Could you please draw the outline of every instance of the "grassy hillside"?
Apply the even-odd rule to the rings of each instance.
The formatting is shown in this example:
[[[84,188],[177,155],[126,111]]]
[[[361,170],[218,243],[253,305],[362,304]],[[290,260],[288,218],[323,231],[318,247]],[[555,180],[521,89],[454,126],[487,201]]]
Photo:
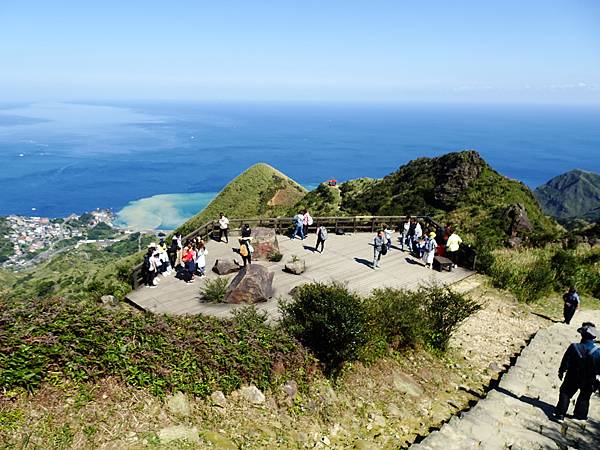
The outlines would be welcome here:
[[[590,172],[579,170],[573,170],[564,174],[557,176],[535,190],[535,195],[544,210],[547,214],[560,219],[584,218],[591,221],[600,219],[600,175]]]
[[[556,235],[556,224],[544,215],[530,189],[520,182],[506,178],[494,170],[474,150],[445,154],[436,158],[419,158],[402,166],[396,171],[379,180],[366,179],[354,180],[343,183],[339,187],[340,201],[335,202],[333,207],[324,208],[324,204],[330,207],[331,188],[321,187],[307,195],[300,203],[306,206],[316,215],[326,210],[328,214],[364,214],[383,215],[428,214],[443,222],[450,220],[464,237],[471,241],[485,241],[486,245],[500,246],[508,236],[511,219],[506,214],[512,205],[522,205],[534,230],[520,235],[527,238]]]
[[[7,261],[9,257],[13,255],[14,252],[13,245],[5,236],[11,231],[6,222],[6,218],[0,217],[0,263]]]
[[[29,270],[15,274],[7,272],[0,272],[0,284],[3,284],[3,278],[12,282],[12,289],[6,291],[6,295],[11,298],[40,298],[51,295],[58,295],[74,299],[96,299],[105,294],[110,294],[120,299],[131,289],[130,278],[132,267],[141,261],[141,256],[137,253],[139,243],[144,249],[154,237],[143,235],[141,240],[138,232],[123,240],[103,248],[93,244],[83,246],[63,252]]]
[[[221,211],[228,217],[245,218],[275,216],[285,214],[290,206],[293,205],[306,195],[306,189],[282,173],[267,164],[259,163],[249,168],[229,183],[205,209],[178,228],[177,231],[185,235],[209,221],[218,218]]]

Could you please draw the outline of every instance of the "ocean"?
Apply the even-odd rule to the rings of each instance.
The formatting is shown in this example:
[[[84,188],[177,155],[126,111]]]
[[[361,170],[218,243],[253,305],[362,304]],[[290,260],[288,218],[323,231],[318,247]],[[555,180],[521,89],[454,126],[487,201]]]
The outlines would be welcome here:
[[[466,149],[475,149],[500,173],[522,181],[533,188],[559,174],[574,168],[600,172],[600,107],[531,105],[248,103],[131,102],[91,103],[41,103],[0,105],[0,215],[18,214],[60,217],[99,208],[110,208],[119,212],[119,223],[140,228],[172,228],[205,206],[225,184],[255,162],[267,162],[304,185],[313,185],[330,178],[345,180],[360,177],[382,177],[412,159]]]

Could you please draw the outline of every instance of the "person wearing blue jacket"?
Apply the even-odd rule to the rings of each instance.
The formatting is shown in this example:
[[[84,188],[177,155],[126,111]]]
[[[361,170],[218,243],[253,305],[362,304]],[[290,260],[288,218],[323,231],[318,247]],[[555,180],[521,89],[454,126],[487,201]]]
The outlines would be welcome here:
[[[554,412],[556,419],[563,420],[566,413],[571,399],[579,389],[579,393],[574,410],[574,418],[580,420],[587,420],[590,398],[594,390],[596,379],[596,375],[600,374],[600,349],[595,346],[594,339],[598,337],[598,332],[594,324],[590,322],[584,322],[577,331],[581,334],[581,342],[571,344],[566,351],[562,359],[558,374],[559,379],[563,381],[560,390],[559,399]]]

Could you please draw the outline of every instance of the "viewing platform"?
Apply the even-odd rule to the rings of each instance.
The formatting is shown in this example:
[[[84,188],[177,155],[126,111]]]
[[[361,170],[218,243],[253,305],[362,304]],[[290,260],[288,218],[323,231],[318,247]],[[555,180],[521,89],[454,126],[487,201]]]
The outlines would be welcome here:
[[[304,241],[297,239],[293,240],[284,235],[276,236],[283,258],[280,262],[258,261],[252,263],[262,265],[274,274],[273,284],[274,296],[269,301],[255,305],[258,310],[265,311],[271,319],[277,319],[279,315],[278,298],[290,298],[289,291],[300,284],[312,282],[341,282],[360,294],[366,295],[376,288],[390,287],[412,290],[429,283],[453,284],[473,274],[471,270],[459,267],[451,271],[438,272],[424,267],[423,262],[410,255],[408,251],[401,251],[397,243],[381,260],[381,268],[372,270],[373,249],[372,244],[375,233],[360,232],[341,235],[329,234],[323,254],[313,251],[317,236],[311,232]],[[216,259],[237,260],[241,265],[242,259],[235,251],[238,247],[238,237],[230,236],[229,244],[212,241],[207,242],[207,276],[201,278],[197,277],[193,283],[186,283],[172,276],[160,278],[160,284],[155,288],[140,287],[125,296],[131,304],[145,311],[180,315],[189,314],[203,314],[221,317],[229,317],[234,309],[244,305],[207,303],[202,297],[201,290],[207,280],[218,277],[211,269]],[[305,259],[306,271],[300,275],[283,272],[284,265],[295,256]],[[394,233],[393,242],[398,243],[398,233]],[[231,280],[236,274],[227,275]]]

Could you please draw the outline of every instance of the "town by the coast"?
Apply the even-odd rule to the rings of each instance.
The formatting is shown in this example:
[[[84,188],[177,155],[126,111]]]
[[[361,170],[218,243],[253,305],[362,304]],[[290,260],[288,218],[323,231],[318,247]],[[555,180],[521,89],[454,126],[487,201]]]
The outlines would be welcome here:
[[[101,242],[114,242],[119,235],[128,231],[117,229],[114,224],[116,216],[111,209],[97,209],[80,215],[72,214],[64,218],[52,218],[36,216],[29,216],[11,215],[1,219],[0,226],[0,241],[2,250],[0,254],[0,267],[17,269],[28,266],[32,261],[41,256],[50,257],[60,251],[76,246],[88,243]]]

